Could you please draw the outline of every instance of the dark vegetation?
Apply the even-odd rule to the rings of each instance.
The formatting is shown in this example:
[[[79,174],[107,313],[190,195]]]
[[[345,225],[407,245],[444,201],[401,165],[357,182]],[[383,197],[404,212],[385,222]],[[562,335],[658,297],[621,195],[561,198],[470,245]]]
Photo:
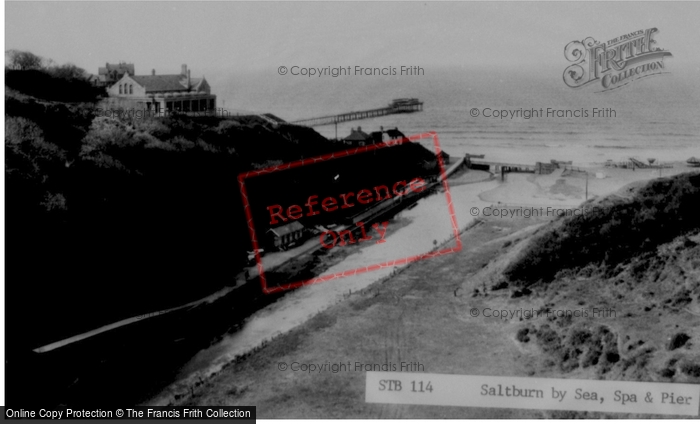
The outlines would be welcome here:
[[[5,70],[5,81],[6,87],[39,99],[68,102],[92,102],[105,95],[104,89],[94,86],[84,78],[75,76],[70,69],[57,68],[48,70]]]
[[[543,324],[538,328],[532,324],[520,328],[516,335],[517,340],[522,343],[527,343],[534,340],[535,342],[563,372],[570,372],[579,368],[595,367],[597,374],[601,375],[606,373],[621,359],[617,347],[617,335],[605,326],[590,327],[578,326],[570,329],[567,334],[563,331],[559,331],[549,324]]]
[[[669,341],[667,348],[669,350],[674,350],[682,347],[692,338],[685,333],[681,332],[673,335]]]
[[[33,347],[123,318],[176,305],[202,297],[235,280],[250,247],[236,177],[241,170],[253,168],[269,148],[268,158],[281,160],[294,159],[287,138],[307,140],[309,150],[325,148],[328,144],[311,130],[300,128],[272,131],[251,117],[232,127],[231,122],[180,117],[128,123],[111,118],[93,116],[90,105],[71,105],[7,98],[6,105],[7,298],[12,300],[9,316],[21,323],[23,338]],[[260,146],[259,158],[239,155],[234,147],[245,142]]]
[[[519,257],[503,271],[507,281],[523,286],[552,281],[561,272],[576,272],[588,267],[599,267],[605,276],[615,275],[620,271],[619,267],[627,263],[633,258],[642,254],[653,252],[659,245],[672,241],[677,237],[700,228],[700,214],[697,209],[700,204],[700,174],[695,173],[655,180],[639,190],[631,200],[625,199],[609,198],[597,204],[584,215],[562,219],[536,236]]]
[[[281,224],[271,225],[271,215],[267,208],[276,205],[282,206],[284,218],[289,205],[300,205],[302,217],[298,220],[307,227],[346,223],[347,219],[362,212],[364,208],[376,205],[378,199],[394,198],[393,188],[396,182],[405,181],[406,186],[401,185],[397,186],[397,191],[408,190],[411,180],[417,177],[425,178],[431,174],[435,162],[433,154],[418,144],[408,143],[390,148],[384,148],[350,155],[265,175],[252,177],[245,181],[257,233],[262,235],[270,228]],[[333,197],[338,205],[337,210],[329,212],[322,209],[321,202],[328,197]],[[358,202],[357,195],[362,189],[368,190],[371,194],[366,206]],[[317,215],[311,215],[307,203],[310,196],[319,196],[313,199],[316,204],[312,206]],[[344,209],[340,194],[348,194],[348,204],[353,206]],[[407,163],[406,158],[412,158]]]
[[[106,94],[103,88],[93,86],[87,78],[88,74],[82,69],[72,64],[56,65],[50,60],[45,59],[25,51],[10,50],[6,52],[7,66],[5,73],[5,87],[40,99],[67,102],[93,102]]]
[[[274,126],[256,116],[228,118],[175,116],[143,119],[96,116],[93,87],[76,77],[81,73],[70,67],[45,67],[40,58],[25,57],[14,69],[6,69],[8,88],[6,98],[6,237],[8,344],[15,351],[26,351],[118,320],[199,299],[234,281],[251,249],[237,178],[241,172],[329,153],[348,147],[328,141],[310,128],[287,125]],[[394,184],[397,180],[435,172],[425,167],[425,159],[435,155],[417,145],[403,145],[314,167],[276,173],[252,182],[248,189],[263,206],[325,192],[341,193],[360,188],[351,182]],[[256,215],[256,222],[264,222],[264,216]],[[340,173],[341,183],[332,179]]]

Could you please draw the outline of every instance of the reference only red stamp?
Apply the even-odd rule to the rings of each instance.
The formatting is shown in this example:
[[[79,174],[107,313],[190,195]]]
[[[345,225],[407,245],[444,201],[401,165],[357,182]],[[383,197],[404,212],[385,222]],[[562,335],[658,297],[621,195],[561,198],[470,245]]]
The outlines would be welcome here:
[[[428,132],[369,145],[356,147],[324,155],[268,167],[239,174],[238,179],[250,237],[258,276],[263,293],[269,294],[404,264],[459,251],[462,247],[452,200],[446,177],[444,158],[436,132]],[[454,246],[338,272],[300,279],[291,282],[271,283],[266,273],[279,268],[304,255],[327,251],[334,248],[367,243],[384,244],[390,217],[416,202],[433,190],[441,188],[444,192],[452,230],[456,242]],[[416,175],[409,178],[397,177],[395,182],[384,184],[370,184],[366,182],[357,182],[357,188],[334,193],[326,186],[323,193],[312,192],[295,201],[289,200],[289,194],[277,187],[282,193],[279,199],[269,194],[266,186],[259,184],[251,188],[251,182],[272,174],[290,172],[280,176],[276,181],[294,180],[298,178],[289,171],[302,167],[325,164],[327,170],[330,162],[339,161],[354,155],[364,154],[422,140],[431,138],[438,172],[432,176]],[[251,198],[255,193],[249,190],[266,191],[264,200],[258,200],[254,213]],[[324,217],[340,217],[330,225]],[[313,226],[308,223],[315,219],[322,219]],[[306,219],[308,227],[301,224]],[[340,172],[334,179],[340,178]]]

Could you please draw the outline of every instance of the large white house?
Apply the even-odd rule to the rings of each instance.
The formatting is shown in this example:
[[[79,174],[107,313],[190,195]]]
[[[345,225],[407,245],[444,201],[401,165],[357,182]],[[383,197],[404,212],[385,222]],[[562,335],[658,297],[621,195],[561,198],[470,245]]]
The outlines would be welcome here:
[[[140,76],[126,73],[115,83],[106,89],[110,97],[122,99],[134,105],[139,109],[146,110],[156,113],[172,112],[174,111],[186,113],[193,112],[206,112],[213,113],[216,109],[216,96],[211,94],[211,89],[205,78],[191,78],[189,69],[183,64],[180,74],[156,75],[154,69],[151,75]]]

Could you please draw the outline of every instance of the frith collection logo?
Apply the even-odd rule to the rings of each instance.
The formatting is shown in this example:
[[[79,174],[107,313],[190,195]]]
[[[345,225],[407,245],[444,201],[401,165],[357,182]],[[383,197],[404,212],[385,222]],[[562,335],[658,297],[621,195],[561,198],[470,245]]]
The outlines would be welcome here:
[[[664,57],[672,57],[671,53],[654,46],[656,42],[653,38],[658,31],[656,27],[645,30],[639,30],[610,40],[605,43],[601,43],[589,37],[581,41],[573,41],[566,45],[564,53],[567,60],[574,63],[566,68],[563,75],[564,83],[572,88],[580,88],[598,82],[600,86],[597,92],[611,91],[622,87],[634,81],[651,76],[667,73]]]

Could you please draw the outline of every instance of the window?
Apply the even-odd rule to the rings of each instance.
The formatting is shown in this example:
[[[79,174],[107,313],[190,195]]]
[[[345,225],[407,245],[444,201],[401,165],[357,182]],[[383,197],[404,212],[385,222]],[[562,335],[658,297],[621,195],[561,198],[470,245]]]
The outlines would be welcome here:
[[[167,111],[173,111],[173,102],[171,101],[167,102],[166,103],[166,107]]]
[[[199,102],[199,107],[201,111],[206,111],[207,109],[207,100],[205,99],[200,99]]]
[[[129,94],[133,94],[133,86],[131,83],[129,86]]]
[[[122,91],[122,84],[119,84],[119,94],[123,94]]]

